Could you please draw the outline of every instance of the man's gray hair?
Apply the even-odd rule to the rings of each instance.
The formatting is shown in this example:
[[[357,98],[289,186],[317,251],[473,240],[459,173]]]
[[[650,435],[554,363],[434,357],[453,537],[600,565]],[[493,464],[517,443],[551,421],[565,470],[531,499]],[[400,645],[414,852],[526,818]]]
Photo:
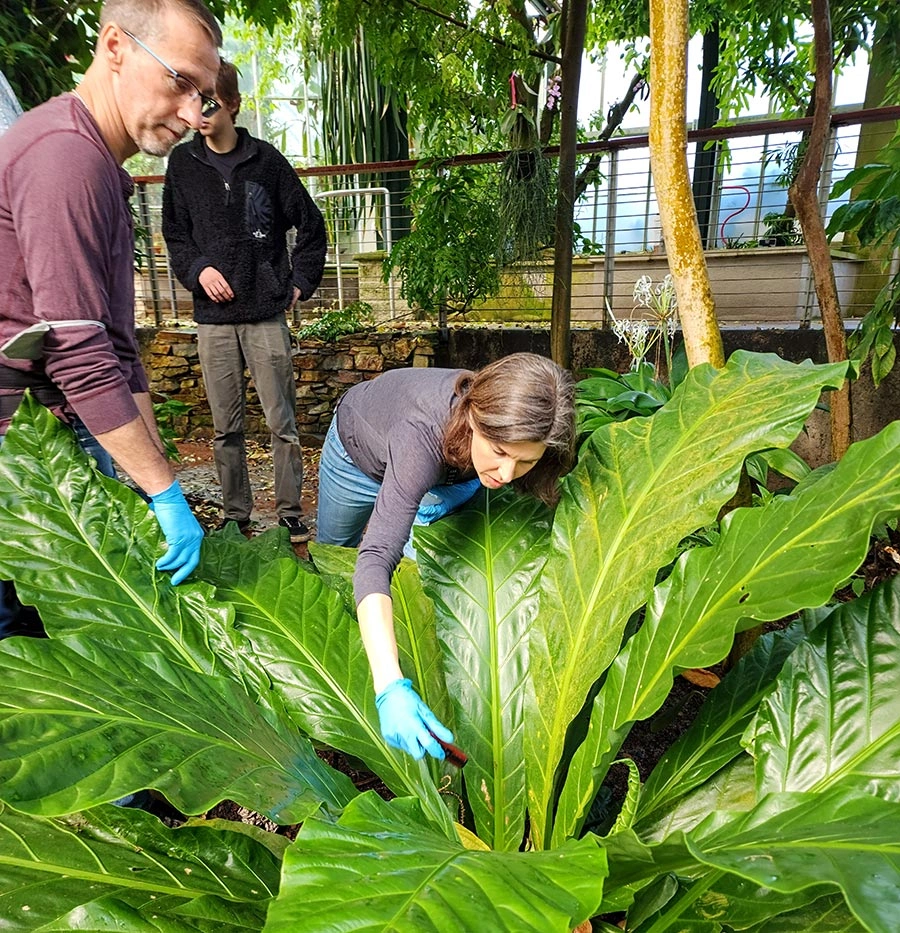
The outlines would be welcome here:
[[[223,39],[220,25],[202,0],[105,0],[101,10],[100,22],[101,28],[112,21],[145,41],[158,40],[164,38],[163,20],[164,14],[171,10],[182,13],[196,22],[207,31],[217,48],[221,46]]]

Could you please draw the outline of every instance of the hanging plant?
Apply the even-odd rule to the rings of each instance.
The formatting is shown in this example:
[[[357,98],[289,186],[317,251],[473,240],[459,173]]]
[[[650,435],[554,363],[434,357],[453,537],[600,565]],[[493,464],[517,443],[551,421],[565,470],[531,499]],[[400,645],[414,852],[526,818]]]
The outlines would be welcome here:
[[[536,259],[541,251],[553,244],[557,173],[538,146],[533,148],[512,150],[501,164],[499,200],[501,262],[513,262]]]

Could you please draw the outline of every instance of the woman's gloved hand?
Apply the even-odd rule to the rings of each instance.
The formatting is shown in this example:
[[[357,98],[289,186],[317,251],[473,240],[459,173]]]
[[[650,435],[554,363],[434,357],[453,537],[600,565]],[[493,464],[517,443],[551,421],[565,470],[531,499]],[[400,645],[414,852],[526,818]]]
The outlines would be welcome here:
[[[150,507],[154,512],[168,545],[168,551],[156,562],[156,569],[162,571],[174,571],[171,584],[176,585],[183,581],[195,568],[199,562],[201,542],[205,534],[190,509],[177,480],[166,489],[152,497]]]
[[[423,498],[417,511],[416,520],[418,524],[429,525],[453,511],[471,499],[481,488],[480,480],[476,477],[470,480],[456,484],[435,486],[428,491]]]
[[[444,759],[445,753],[434,735],[447,742],[452,742],[454,736],[437,718],[412,687],[411,681],[406,678],[400,678],[388,684],[376,697],[376,706],[378,710],[382,736],[389,746],[405,751],[417,760],[421,759],[426,752],[438,759]]]

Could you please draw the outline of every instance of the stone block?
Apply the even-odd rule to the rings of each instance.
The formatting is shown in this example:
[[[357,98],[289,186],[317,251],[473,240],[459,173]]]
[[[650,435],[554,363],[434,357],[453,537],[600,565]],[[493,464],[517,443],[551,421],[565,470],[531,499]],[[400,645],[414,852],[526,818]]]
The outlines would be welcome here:
[[[352,368],[353,364],[353,360],[349,353],[337,353],[335,354],[330,354],[324,357],[321,362],[321,369],[328,371],[334,371]]]
[[[173,356],[187,358],[185,359],[196,358],[199,356],[196,344],[186,343],[176,343],[170,348]]]
[[[381,372],[384,368],[384,357],[376,352],[358,352],[355,357],[355,364],[357,369],[366,372]]]
[[[383,341],[379,346],[379,350],[385,359],[395,362],[404,362],[409,358],[414,348],[414,341],[406,337],[402,337],[397,339],[388,341]]]

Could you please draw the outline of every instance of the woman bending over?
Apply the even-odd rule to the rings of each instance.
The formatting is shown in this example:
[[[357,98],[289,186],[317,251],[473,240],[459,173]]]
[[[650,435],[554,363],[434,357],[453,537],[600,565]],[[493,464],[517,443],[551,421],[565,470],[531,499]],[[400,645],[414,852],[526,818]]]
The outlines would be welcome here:
[[[325,440],[320,461],[317,541],[360,548],[353,583],[361,634],[372,673],[382,734],[387,743],[419,759],[427,752],[439,759],[445,757],[436,737],[452,742],[452,735],[423,702],[401,670],[394,630],[390,583],[419,514],[419,523],[445,513],[470,498],[481,485],[493,490],[508,484],[553,506],[559,497],[559,480],[574,462],[573,381],[569,373],[548,359],[528,352],[506,356],[478,371],[425,368],[395,369],[351,388],[341,397]]]

